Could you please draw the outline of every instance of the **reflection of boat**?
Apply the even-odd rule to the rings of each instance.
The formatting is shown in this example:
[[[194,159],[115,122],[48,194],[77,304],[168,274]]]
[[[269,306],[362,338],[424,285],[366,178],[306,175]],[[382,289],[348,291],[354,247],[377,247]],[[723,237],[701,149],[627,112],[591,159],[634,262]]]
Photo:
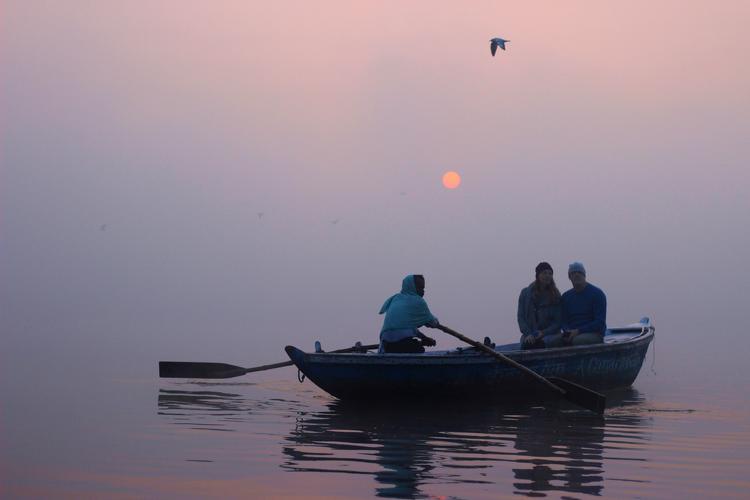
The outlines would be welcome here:
[[[431,489],[438,489],[444,497],[446,489],[465,490],[467,485],[511,483],[515,492],[530,496],[542,496],[547,493],[602,495],[605,485],[606,453],[610,460],[645,461],[637,456],[623,458],[615,451],[625,443],[632,443],[637,451],[640,441],[648,438],[644,431],[649,421],[641,416],[639,411],[627,411],[628,406],[639,407],[643,400],[632,388],[622,397],[615,396],[609,406],[615,410],[606,420],[587,415],[572,417],[553,409],[535,406],[531,403],[470,401],[460,405],[440,401],[412,402],[389,406],[363,405],[356,402],[334,401],[325,410],[313,412],[298,418],[283,447],[286,458],[281,467],[289,471],[372,476],[375,481],[375,495],[379,497],[416,498],[432,496]],[[512,478],[504,477],[509,468],[513,474]]]
[[[322,404],[296,399],[270,398],[250,385],[236,388],[219,384],[208,390],[159,390],[158,413],[165,422],[193,435],[181,434],[188,447],[185,459],[191,462],[216,462],[232,455],[241,471],[256,470],[259,462],[292,473],[301,473],[299,477],[284,477],[279,480],[289,485],[301,484],[308,488],[313,477],[316,485],[355,484],[379,497],[400,498],[447,497],[473,498],[493,490],[529,496],[592,495],[626,497],[629,485],[644,481],[637,473],[648,461],[651,420],[644,397],[633,389],[608,393],[607,418],[579,412],[567,412],[554,401],[542,408],[531,401],[468,400],[458,406],[453,400],[402,400],[399,404],[377,405],[337,400]],[[347,490],[349,497],[365,497],[361,490]],[[254,435],[259,437],[248,452],[248,438]],[[205,441],[205,431],[221,431]],[[233,496],[247,496],[244,489]],[[348,475],[353,481],[340,480]],[[232,392],[217,391],[226,387]]]
[[[323,390],[341,399],[367,399],[400,396],[494,394],[527,394],[547,389],[540,384],[529,383],[528,377],[517,369],[496,361],[472,348],[460,348],[448,351],[435,351],[422,354],[328,353],[306,353],[292,346],[286,346],[286,352],[300,371]],[[640,322],[626,327],[607,330],[603,344],[532,350],[521,350],[518,343],[495,347],[496,350],[542,375],[563,378],[591,388],[610,389],[629,387],[637,377],[649,345],[654,337],[654,328],[647,317]]]

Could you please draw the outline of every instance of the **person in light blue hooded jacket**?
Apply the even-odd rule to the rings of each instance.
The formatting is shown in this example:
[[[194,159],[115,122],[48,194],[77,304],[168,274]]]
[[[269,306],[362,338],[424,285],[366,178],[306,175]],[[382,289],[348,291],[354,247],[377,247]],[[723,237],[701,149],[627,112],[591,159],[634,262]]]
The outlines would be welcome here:
[[[424,326],[434,328],[439,325],[438,319],[431,313],[427,304],[423,298],[425,287],[425,278],[421,275],[408,275],[403,279],[401,292],[392,296],[385,301],[379,313],[385,315],[383,326],[380,335],[380,353],[424,353],[424,346],[436,346],[436,341],[420,332],[418,328]]]

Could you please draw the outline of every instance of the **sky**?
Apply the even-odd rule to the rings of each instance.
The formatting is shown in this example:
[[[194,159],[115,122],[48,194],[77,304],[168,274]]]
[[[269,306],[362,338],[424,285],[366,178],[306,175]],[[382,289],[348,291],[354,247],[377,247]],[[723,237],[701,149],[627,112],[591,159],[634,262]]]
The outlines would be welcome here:
[[[406,274],[425,274],[429,306],[443,323],[472,337],[508,342],[517,339],[516,299],[539,261],[550,261],[560,290],[568,289],[567,264],[578,259],[586,265],[589,279],[607,292],[609,325],[623,325],[649,315],[666,339],[696,338],[717,352],[734,342],[745,342],[747,258],[750,253],[748,179],[750,117],[749,4],[743,1],[525,2],[263,2],[36,2],[4,1],[0,23],[0,315],[7,355],[65,348],[145,360],[198,358],[241,363],[276,361],[287,343],[309,348],[317,338],[329,349],[376,341],[382,319],[376,312]],[[461,187],[447,191],[440,180],[449,169],[462,175]],[[508,38],[507,50],[490,56],[489,38]]]

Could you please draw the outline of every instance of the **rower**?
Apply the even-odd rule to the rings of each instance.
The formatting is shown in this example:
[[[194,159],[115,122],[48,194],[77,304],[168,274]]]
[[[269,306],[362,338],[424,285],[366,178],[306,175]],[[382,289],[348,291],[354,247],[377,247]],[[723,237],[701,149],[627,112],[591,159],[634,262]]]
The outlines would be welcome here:
[[[387,299],[378,314],[385,314],[384,322],[380,335],[380,353],[424,353],[424,346],[436,346],[436,341],[420,332],[418,328],[424,326],[435,328],[439,325],[438,319],[431,313],[427,304],[423,297],[425,290],[425,279],[423,275],[408,275],[403,279],[401,291]]]

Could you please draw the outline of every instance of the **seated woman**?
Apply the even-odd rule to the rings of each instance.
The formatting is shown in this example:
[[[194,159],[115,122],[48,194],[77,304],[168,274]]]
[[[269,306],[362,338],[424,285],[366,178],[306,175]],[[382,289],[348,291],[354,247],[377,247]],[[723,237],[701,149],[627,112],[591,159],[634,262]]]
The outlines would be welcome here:
[[[439,324],[437,317],[433,316],[423,298],[425,287],[425,278],[421,275],[408,275],[403,279],[401,292],[392,296],[386,300],[379,313],[385,315],[383,326],[380,335],[380,353],[424,353],[424,346],[435,346],[437,341],[424,335],[417,329],[422,326],[435,327]]]
[[[553,277],[553,268],[546,262],[542,262],[535,267],[535,281],[521,291],[518,302],[517,319],[521,333],[521,345],[523,349],[530,349],[562,346],[563,342],[561,330],[561,295],[555,284]]]

